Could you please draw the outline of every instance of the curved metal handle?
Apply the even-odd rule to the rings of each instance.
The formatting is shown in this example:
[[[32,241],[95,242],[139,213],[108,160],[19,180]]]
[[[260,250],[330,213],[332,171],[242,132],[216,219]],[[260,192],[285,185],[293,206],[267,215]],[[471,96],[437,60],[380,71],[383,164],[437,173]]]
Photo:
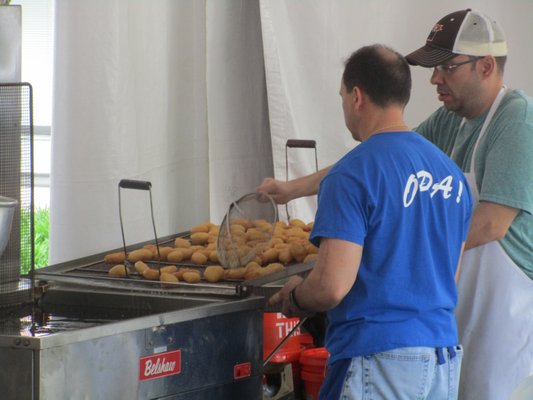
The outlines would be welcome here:
[[[119,183],[119,187],[122,188],[129,189],[146,190],[150,190],[151,188],[151,182],[147,181],[134,180],[126,179],[121,179]]]
[[[315,140],[295,139],[288,139],[286,143],[286,146],[292,148],[296,148],[294,147],[301,148],[316,148],[316,142]]]
[[[149,191],[150,204],[150,208],[153,228],[158,258],[158,263],[159,269],[161,259],[158,239],[156,230],[155,223],[151,190],[151,182],[147,181],[134,180],[128,179],[123,179],[119,181],[118,188],[118,201],[120,225],[122,237],[123,245],[124,252],[127,258],[127,248],[125,239],[123,221],[122,217],[121,194],[121,188],[128,189],[144,190]],[[126,272],[126,275],[128,275],[128,268],[125,268]],[[127,259],[124,264],[127,265]]]
[[[318,171],[318,160],[317,155],[316,140],[296,139],[288,139],[286,143],[285,149],[286,175],[286,181],[290,180],[289,179],[288,162],[288,148],[305,148],[314,149],[315,157],[315,165],[317,173]],[[289,213],[288,202],[285,204],[285,208],[287,216],[287,220],[290,221],[291,217]]]

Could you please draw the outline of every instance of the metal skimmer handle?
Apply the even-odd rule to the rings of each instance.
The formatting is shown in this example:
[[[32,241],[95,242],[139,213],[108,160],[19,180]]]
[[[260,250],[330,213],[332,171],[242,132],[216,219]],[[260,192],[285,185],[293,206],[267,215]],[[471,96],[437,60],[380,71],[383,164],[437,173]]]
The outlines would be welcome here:
[[[318,171],[318,164],[316,144],[316,140],[294,139],[288,139],[286,143],[285,151],[286,171],[286,181],[290,180],[289,179],[288,168],[288,148],[305,148],[314,149],[315,157],[315,165],[317,173]],[[290,217],[288,209],[288,203],[285,204],[287,219],[290,222]]]
[[[149,192],[150,202],[150,206],[152,222],[154,233],[158,257],[158,264],[160,267],[160,261],[161,259],[155,223],[153,208],[153,204],[151,190],[151,182],[147,181],[134,180],[126,179],[122,179],[118,185],[119,212],[119,214],[122,237],[124,251],[126,258],[127,256],[126,243],[125,239],[123,223],[122,217],[121,202],[121,188],[127,189],[146,190]],[[128,275],[127,269],[125,267],[126,275]]]

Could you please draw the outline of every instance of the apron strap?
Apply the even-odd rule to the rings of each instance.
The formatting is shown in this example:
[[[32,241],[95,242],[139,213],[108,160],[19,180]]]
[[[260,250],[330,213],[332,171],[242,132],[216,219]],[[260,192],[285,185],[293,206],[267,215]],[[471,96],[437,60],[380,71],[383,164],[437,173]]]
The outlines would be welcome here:
[[[504,85],[500,90],[491,107],[485,119],[473,149],[471,160],[470,168],[470,172],[473,172],[475,177],[475,157],[479,143],[492,119],[504,96],[508,88]],[[465,121],[464,117],[461,123],[461,128]]]

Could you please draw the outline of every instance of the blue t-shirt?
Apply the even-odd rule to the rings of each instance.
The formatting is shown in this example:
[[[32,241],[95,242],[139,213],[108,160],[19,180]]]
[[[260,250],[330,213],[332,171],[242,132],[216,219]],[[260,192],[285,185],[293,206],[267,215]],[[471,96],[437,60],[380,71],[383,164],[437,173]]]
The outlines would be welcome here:
[[[318,246],[321,238],[341,239],[364,246],[356,282],[340,304],[328,312],[329,325],[326,337],[326,346],[331,355],[329,362],[344,358],[367,355],[396,348],[418,346],[442,347],[456,345],[458,340],[454,312],[457,296],[454,280],[462,242],[466,240],[472,209],[472,199],[466,179],[457,165],[435,146],[415,132],[387,132],[374,135],[352,150],[333,166],[321,182],[318,197],[318,208],[310,240]]]

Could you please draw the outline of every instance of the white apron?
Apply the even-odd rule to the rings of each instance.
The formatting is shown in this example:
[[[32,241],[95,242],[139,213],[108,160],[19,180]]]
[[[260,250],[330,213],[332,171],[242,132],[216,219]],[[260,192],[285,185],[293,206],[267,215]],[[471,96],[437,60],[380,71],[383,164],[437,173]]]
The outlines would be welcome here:
[[[458,286],[458,303],[456,311],[460,343],[464,346],[459,395],[459,400],[508,400],[513,390],[528,376],[533,372],[533,282],[511,259],[505,252],[497,240],[464,252]],[[475,180],[474,160],[478,145],[505,92],[503,87],[487,115],[474,148],[471,163],[471,172],[465,174],[468,180],[476,205],[480,199]]]

